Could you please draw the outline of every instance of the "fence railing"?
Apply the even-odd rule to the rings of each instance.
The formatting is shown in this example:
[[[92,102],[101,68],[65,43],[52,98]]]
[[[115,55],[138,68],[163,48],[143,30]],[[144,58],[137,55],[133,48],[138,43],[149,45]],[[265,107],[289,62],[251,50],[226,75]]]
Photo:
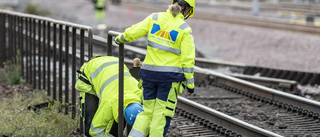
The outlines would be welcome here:
[[[9,62],[21,65],[21,74],[25,80],[35,88],[47,90],[47,95],[51,97],[52,99],[61,102],[65,107],[61,110],[70,115],[70,110],[73,119],[76,115],[76,105],[78,101],[76,99],[78,96],[74,87],[76,80],[76,70],[86,61],[92,57],[92,28],[90,27],[52,19],[38,16],[3,10],[0,10],[0,67],[3,67],[3,62]]]

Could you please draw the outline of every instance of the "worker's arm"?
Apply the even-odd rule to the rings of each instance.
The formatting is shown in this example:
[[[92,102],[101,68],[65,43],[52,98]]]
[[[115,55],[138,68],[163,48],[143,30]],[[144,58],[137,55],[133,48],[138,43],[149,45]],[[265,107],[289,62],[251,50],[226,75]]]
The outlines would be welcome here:
[[[149,24],[150,18],[151,18],[153,14],[152,14],[146,18],[142,21],[136,24],[131,26],[131,27],[126,29],[124,33],[122,33],[115,38],[115,42],[119,44],[122,43],[128,43],[140,38],[144,36],[148,33],[149,28]]]
[[[181,59],[183,70],[183,72],[187,82],[187,93],[188,93],[192,94],[194,91],[194,73],[195,55],[195,49],[194,40],[192,34],[191,28],[189,29],[188,27],[188,31],[185,32],[181,43]]]

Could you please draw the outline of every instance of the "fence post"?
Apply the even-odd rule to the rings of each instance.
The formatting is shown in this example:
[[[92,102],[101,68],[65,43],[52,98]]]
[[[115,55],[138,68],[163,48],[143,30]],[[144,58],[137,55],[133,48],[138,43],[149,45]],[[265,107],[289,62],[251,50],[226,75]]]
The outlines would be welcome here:
[[[124,78],[124,44],[119,44],[119,86],[118,105],[118,135],[119,137],[123,137],[124,122],[123,115],[123,102]],[[112,52],[112,38],[113,36],[117,36],[121,33],[113,31],[109,31],[108,34],[108,48],[107,55],[110,56],[111,56]]]
[[[118,135],[119,137],[123,137],[123,131],[124,127],[123,122],[124,124],[123,115],[123,100],[124,92],[123,94],[124,86],[124,44],[119,44],[119,92],[119,100],[118,117]]]
[[[4,67],[4,64],[3,64],[6,60],[7,56],[6,51],[6,27],[5,29],[6,15],[2,13],[0,15],[0,37],[1,35],[0,40],[0,66],[1,68]]]

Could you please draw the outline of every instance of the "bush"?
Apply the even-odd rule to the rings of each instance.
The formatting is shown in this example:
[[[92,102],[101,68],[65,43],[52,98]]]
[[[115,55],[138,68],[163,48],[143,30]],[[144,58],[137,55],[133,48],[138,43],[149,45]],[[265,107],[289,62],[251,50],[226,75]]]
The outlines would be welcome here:
[[[11,64],[9,61],[6,65],[6,63],[2,63],[4,64],[4,69],[0,70],[0,79],[5,82],[7,83],[5,84],[11,85],[20,84],[25,82],[25,81],[21,76],[21,69],[20,65],[16,64]]]

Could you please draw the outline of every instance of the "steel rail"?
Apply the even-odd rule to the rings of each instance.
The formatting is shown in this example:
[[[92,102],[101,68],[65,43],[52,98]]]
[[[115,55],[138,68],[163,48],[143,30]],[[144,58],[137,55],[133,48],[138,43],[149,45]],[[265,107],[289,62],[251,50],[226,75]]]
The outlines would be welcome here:
[[[240,79],[230,76],[217,72],[208,69],[198,68],[200,67],[195,67],[195,76],[199,73],[205,74],[210,76],[213,77],[215,83],[219,83],[227,85],[231,85],[232,87],[236,87],[244,91],[245,91],[271,99],[276,101],[280,101],[286,104],[291,105],[302,108],[304,110],[312,111],[314,113],[320,114],[320,102],[308,99],[298,96],[287,93],[256,84]]]
[[[182,109],[192,113],[202,118],[206,119],[224,127],[228,129],[238,133],[245,137],[280,137],[282,136],[272,132],[271,132],[261,128],[245,122],[230,116],[218,111],[190,100],[182,97],[178,97],[178,100],[177,107],[182,108]]]

